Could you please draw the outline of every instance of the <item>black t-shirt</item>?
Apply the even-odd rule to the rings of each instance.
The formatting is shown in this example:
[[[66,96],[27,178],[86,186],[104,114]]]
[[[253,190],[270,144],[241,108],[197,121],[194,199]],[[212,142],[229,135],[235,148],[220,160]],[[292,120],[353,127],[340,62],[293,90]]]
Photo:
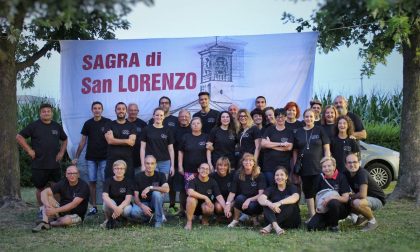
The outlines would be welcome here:
[[[256,148],[255,144],[255,140],[261,138],[261,133],[260,129],[256,126],[252,126],[252,127],[245,131],[243,130],[245,129],[241,129],[238,134],[238,140],[240,144],[239,148],[240,156],[247,152],[253,154],[254,154]]]
[[[322,124],[321,125],[321,120],[315,120],[314,123],[314,125],[321,126]]]
[[[154,172],[153,176],[147,176],[145,172],[141,172],[141,173],[137,175],[135,179],[136,185],[135,191],[139,191],[139,198],[141,202],[149,202],[151,201],[152,191],[149,191],[149,192],[146,199],[142,198],[141,195],[142,191],[146,188],[150,186],[159,187],[166,183],[166,176],[163,172],[154,171]]]
[[[168,147],[170,144],[174,144],[174,139],[173,132],[167,127],[157,128],[152,125],[148,125],[148,126],[144,128],[142,134],[141,141],[146,142],[146,146],[145,155],[153,155],[157,161],[161,161],[170,160],[170,157]]]
[[[350,173],[348,171],[344,171],[350,186],[354,192],[354,193],[358,193],[360,190],[360,186],[364,184],[367,184],[368,188],[367,192],[367,196],[378,198],[384,204],[386,203],[386,199],[385,195],[383,191],[378,185],[375,180],[371,177],[368,171],[362,168],[360,168],[355,175],[356,176],[351,177]]]
[[[73,214],[78,214],[83,220],[86,213],[88,205],[90,193],[89,187],[87,183],[80,178],[75,186],[71,186],[66,178],[65,178],[54,184],[51,188],[53,194],[60,194],[60,201],[59,203],[61,207],[73,201],[77,197],[84,199],[79,205],[67,212]]]
[[[136,135],[136,129],[135,125],[131,123],[126,120],[122,125],[115,120],[108,123],[105,128],[105,133],[112,129],[112,131],[115,139],[129,139],[129,135]],[[119,158],[124,159],[131,159],[132,155],[132,151],[133,147],[128,145],[114,145],[108,144],[107,156],[109,160],[113,160]]]
[[[353,122],[355,130],[355,132],[357,132],[361,131],[365,129],[362,121],[359,116],[358,116],[355,114],[351,112],[348,112],[347,114]]]
[[[266,181],[264,176],[261,172],[254,180],[251,175],[245,175],[245,180],[243,181],[239,179],[239,175],[240,171],[239,169],[234,176],[230,190],[230,192],[234,193],[237,195],[243,195],[249,198],[257,195],[259,190],[262,190],[266,188]]]
[[[125,199],[126,195],[133,195],[133,186],[132,181],[125,177],[122,181],[115,181],[113,177],[109,177],[111,178],[106,179],[103,186],[103,191],[104,193],[108,193],[110,198],[116,202],[117,206],[121,204]]]
[[[192,131],[190,126],[184,127],[182,127],[178,125],[175,129],[174,132],[174,139],[175,137],[174,148],[176,154],[180,149],[181,144],[182,145],[184,135],[189,134],[191,134]]]
[[[305,126],[305,123],[301,121],[297,120],[293,123],[290,123],[286,121],[285,123],[285,127],[288,129],[290,129],[294,132],[292,133],[296,133],[297,129],[301,128]]]
[[[266,195],[268,200],[272,202],[277,202],[281,200],[285,199],[291,196],[295,193],[299,194],[298,190],[296,186],[292,184],[288,184],[284,190],[282,191],[280,191],[276,185],[272,187],[265,189],[263,194]],[[293,205],[297,205],[297,202],[296,204]]]
[[[206,182],[201,181],[198,177],[195,178],[189,182],[188,189],[192,189],[197,192],[201,194],[205,195],[210,198],[208,199],[214,200],[217,196],[221,195],[217,182],[212,178],[211,178]]]
[[[274,172],[279,165],[283,166],[289,169],[290,165],[290,160],[292,155],[292,151],[280,151],[269,148],[265,148],[265,150],[262,170],[266,172]],[[267,129],[262,137],[264,139],[269,138],[271,142],[280,142],[278,143],[285,142],[294,143],[294,135],[292,130],[286,128],[281,131],[277,130],[274,125]]]
[[[217,160],[217,159],[223,156],[227,157],[230,160],[231,164],[235,164],[235,146],[237,142],[237,135],[233,132],[228,131],[230,130],[224,130],[219,127],[216,127],[211,130],[208,140],[208,142],[212,142],[214,150],[213,150],[211,155],[212,157],[212,162],[214,166]]]
[[[350,187],[346,178],[342,173],[338,173],[337,177],[335,179],[333,178],[327,178],[323,179],[321,174],[318,175],[318,179],[317,189],[316,191],[318,192],[325,189],[333,189],[335,190],[341,195],[345,193],[350,193],[351,191]],[[325,181],[326,179],[328,182],[333,188],[330,187]]]
[[[147,123],[142,120],[138,118],[135,118],[137,119],[133,122],[130,123],[133,123],[135,125],[136,129],[136,139],[135,144],[133,147],[132,155],[133,161],[133,167],[139,167],[140,165],[140,151],[141,135],[143,128],[147,126]]]
[[[178,123],[178,117],[172,115],[168,115],[170,116],[165,117],[163,121],[163,124],[164,126],[170,128],[168,129],[174,130]],[[151,118],[148,123],[148,125],[153,125],[155,119]]]
[[[214,128],[216,124],[217,120],[219,116],[220,112],[212,109],[210,109],[208,113],[203,113],[200,111],[196,112],[193,116],[194,117],[199,117],[201,118],[203,127],[202,128],[202,132],[205,133],[209,134],[212,128]]]
[[[326,125],[322,125],[322,127],[328,136],[331,142],[335,137],[336,137],[338,132],[337,131],[337,125],[335,124],[324,124]]]
[[[336,165],[338,169],[340,172],[344,172],[346,170],[345,165],[345,159],[348,154],[360,152],[360,148],[358,143],[357,140],[353,139],[347,137],[346,139],[342,139],[337,136],[332,140],[330,147],[332,156],[336,159]]]
[[[235,173],[230,173],[223,177],[220,176],[217,172],[213,172],[210,176],[212,178],[216,181],[220,190],[221,195],[225,198],[223,199],[227,199],[231,187],[234,174]]]
[[[56,161],[56,156],[60,150],[60,140],[63,141],[67,139],[67,136],[63,129],[61,125],[54,121],[48,124],[43,123],[40,119],[31,123],[25,128],[18,133],[25,138],[31,137],[31,142],[30,144],[35,152],[35,159],[32,160],[31,169],[59,169],[59,162]]]
[[[107,123],[111,121],[110,119],[103,117],[99,121],[95,121],[93,117],[85,122],[81,131],[81,134],[87,137],[87,145],[85,159],[95,161],[106,160],[107,152],[107,142],[105,136],[105,127]]]
[[[180,149],[183,153],[183,167],[185,172],[196,173],[199,166],[203,163],[207,163],[206,150],[206,143],[208,138],[207,134],[203,133],[198,136],[195,136],[191,133],[189,133],[184,135],[181,142]]]
[[[318,126],[314,126],[311,130],[306,130],[303,128],[299,128],[295,135],[294,149],[297,149],[299,153],[298,155],[299,157],[301,153],[305,154],[302,160],[302,168],[300,172],[300,176],[309,176],[318,174],[321,172],[321,168],[320,161],[324,155],[323,152],[323,145],[330,143],[329,139],[323,128]],[[307,148],[309,144],[309,149]]]

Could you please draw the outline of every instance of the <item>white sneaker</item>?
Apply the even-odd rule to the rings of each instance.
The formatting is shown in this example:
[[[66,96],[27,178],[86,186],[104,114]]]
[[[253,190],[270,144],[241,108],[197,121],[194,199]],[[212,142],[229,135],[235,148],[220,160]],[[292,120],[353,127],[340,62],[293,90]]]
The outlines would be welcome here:
[[[232,221],[228,226],[228,228],[232,228],[236,227],[239,223],[240,222],[236,220],[232,220]]]

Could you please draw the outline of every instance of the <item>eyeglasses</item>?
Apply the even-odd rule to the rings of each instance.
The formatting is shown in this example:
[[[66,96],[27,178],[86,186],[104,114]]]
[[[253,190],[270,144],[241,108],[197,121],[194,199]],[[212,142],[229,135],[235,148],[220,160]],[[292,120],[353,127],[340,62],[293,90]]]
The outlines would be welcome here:
[[[247,115],[239,115],[239,118],[247,118]]]
[[[347,164],[357,164],[360,162],[358,161],[347,161]]]
[[[112,169],[116,170],[125,170],[125,168],[119,167],[116,167]]]
[[[66,173],[66,175],[70,176],[74,176],[78,175],[78,172],[74,172],[76,173]]]

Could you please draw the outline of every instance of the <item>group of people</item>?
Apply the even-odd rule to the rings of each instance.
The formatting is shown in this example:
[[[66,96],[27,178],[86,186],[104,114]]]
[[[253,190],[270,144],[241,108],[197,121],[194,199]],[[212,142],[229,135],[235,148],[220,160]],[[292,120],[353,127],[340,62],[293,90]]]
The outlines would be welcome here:
[[[163,96],[148,123],[138,118],[139,109],[137,104],[120,102],[115,105],[116,120],[111,120],[102,116],[103,104],[97,101],[92,103],[91,109],[93,117],[85,122],[81,131],[81,138],[70,167],[66,171],[66,178],[60,180],[59,163],[66,151],[67,137],[61,126],[52,120],[52,106],[44,103],[40,108],[40,119],[30,124],[17,135],[17,141],[32,159],[32,180],[36,188],[36,194],[40,207],[40,219],[33,231],[35,232],[55,226],[75,225],[82,222],[86,214],[89,200],[92,207],[86,215],[95,215],[98,211],[96,197],[96,181],[104,180],[102,197],[105,219],[102,228],[113,228],[118,226],[121,219],[132,222],[153,223],[156,228],[161,227],[166,220],[163,204],[165,194],[169,194],[169,209],[178,212],[175,206],[176,192],[179,192],[180,214],[186,216],[185,229],[191,230],[194,216],[200,216],[202,225],[208,225],[212,215],[227,218],[231,229],[247,218],[255,225],[267,223],[259,232],[283,234],[285,229],[300,227],[301,218],[298,204],[302,191],[305,197],[309,215],[306,225],[309,230],[323,230],[339,231],[338,221],[351,216],[355,224],[363,226],[364,231],[374,230],[378,225],[371,211],[381,208],[385,203],[385,195],[366,170],[360,168],[360,149],[357,140],[366,138],[366,131],[360,118],[347,110],[347,100],[342,96],[335,97],[333,105],[328,105],[322,111],[322,103],[316,99],[310,101],[310,107],[303,112],[303,121],[299,121],[300,107],[294,102],[287,103],[284,108],[268,107],[264,96],[258,96],[255,100],[255,107],[251,112],[232,103],[227,110],[220,112],[210,108],[210,95],[206,92],[199,92],[198,97],[201,110],[193,115],[186,109],[179,110],[178,117],[170,114],[171,101],[169,97]],[[86,144],[88,184],[79,178],[78,160]],[[60,194],[60,203],[53,198],[56,193]],[[24,139],[31,137],[30,146]],[[47,188],[49,181],[55,182]]]

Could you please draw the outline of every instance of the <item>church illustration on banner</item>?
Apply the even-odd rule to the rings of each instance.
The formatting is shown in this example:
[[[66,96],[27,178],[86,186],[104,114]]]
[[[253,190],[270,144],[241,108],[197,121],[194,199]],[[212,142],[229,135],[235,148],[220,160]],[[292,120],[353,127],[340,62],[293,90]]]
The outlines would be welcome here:
[[[235,103],[235,87],[237,88],[244,85],[243,81],[244,77],[243,49],[245,43],[242,42],[232,41],[227,42],[222,45],[216,39],[215,43],[205,49],[198,52],[201,57],[201,65],[200,88],[196,95],[196,99],[171,111],[172,114],[177,114],[182,109],[188,109],[192,114],[202,109],[198,101],[198,92],[208,92],[210,95],[210,108],[220,111],[226,110],[233,103]]]

